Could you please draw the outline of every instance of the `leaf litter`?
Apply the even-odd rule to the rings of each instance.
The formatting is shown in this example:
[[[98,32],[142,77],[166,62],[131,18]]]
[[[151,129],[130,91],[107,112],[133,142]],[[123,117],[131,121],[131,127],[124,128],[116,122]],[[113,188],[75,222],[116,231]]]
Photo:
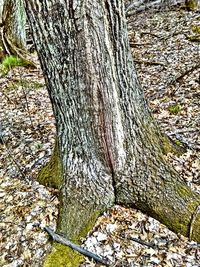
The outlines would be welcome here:
[[[0,266],[8,267],[23,266],[41,267],[46,254],[50,251],[51,247],[47,234],[34,226],[39,223],[50,226],[55,231],[59,203],[56,190],[42,186],[36,180],[39,169],[48,162],[54,143],[55,131],[54,120],[50,103],[39,66],[36,70],[29,70],[22,68],[13,69],[5,77],[0,79],[1,92],[0,115],[0,207],[1,213],[0,230]],[[172,154],[168,155],[170,161],[183,179],[196,191],[200,193],[200,177],[199,173],[200,165],[199,153],[200,147],[200,128],[199,99],[200,95],[199,56],[200,51],[198,42],[192,42],[186,37],[190,35],[194,26],[200,25],[199,12],[171,11],[170,12],[144,13],[129,18],[128,26],[131,45],[139,77],[145,92],[146,97],[154,115],[164,132],[174,140],[177,144],[186,148],[186,153],[179,157]],[[111,261],[111,266],[166,266],[195,267],[200,266],[200,248],[198,244],[182,236],[176,235],[154,219],[136,210],[115,206],[100,217],[94,228],[82,242],[83,247]],[[100,266],[87,258],[81,267]]]

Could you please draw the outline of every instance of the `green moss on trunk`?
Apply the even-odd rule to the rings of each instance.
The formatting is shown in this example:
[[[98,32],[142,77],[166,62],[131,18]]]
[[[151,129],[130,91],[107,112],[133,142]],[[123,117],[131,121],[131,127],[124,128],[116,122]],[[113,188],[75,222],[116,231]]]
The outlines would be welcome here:
[[[155,205],[153,214],[150,209],[150,211],[146,210],[147,214],[148,214],[157,219],[168,227],[168,228],[177,233],[179,233],[197,242],[200,242],[200,213],[197,212],[200,206],[200,195],[196,194],[185,184],[177,181],[176,185],[174,183],[175,194],[183,200],[178,203],[176,198],[171,198],[171,202],[175,204],[174,210],[171,206],[171,204],[165,203],[161,202],[160,205]],[[184,214],[183,212],[184,209]]]
[[[179,156],[186,152],[186,149],[182,146],[181,145],[176,143],[176,141],[171,140],[167,135],[163,135],[162,138],[162,142],[161,146],[163,154],[167,155],[168,153],[172,153],[177,155]]]
[[[56,141],[54,149],[50,160],[41,170],[37,178],[38,182],[46,186],[51,187],[58,189],[61,187],[62,179],[62,167],[58,151],[58,142]]]

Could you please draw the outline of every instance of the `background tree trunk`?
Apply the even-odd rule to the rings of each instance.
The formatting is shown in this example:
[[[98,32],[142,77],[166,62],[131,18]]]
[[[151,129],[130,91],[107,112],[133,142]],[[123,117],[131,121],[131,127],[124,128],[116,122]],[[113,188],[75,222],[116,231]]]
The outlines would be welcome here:
[[[79,240],[93,225],[99,214],[114,204],[119,204],[138,208],[164,223],[172,230],[191,237],[196,240],[200,241],[200,215],[196,212],[200,201],[200,197],[189,189],[184,182],[178,179],[177,175],[166,163],[164,152],[172,146],[166,138],[162,135],[150,113],[143,95],[142,89],[137,76],[130,51],[125,16],[123,0],[110,1],[47,1],[41,1],[26,0],[28,18],[31,25],[36,46],[46,82],[56,120],[59,154],[61,160],[63,175],[61,193],[61,202],[59,224],[59,229],[67,235],[71,240]],[[59,266],[54,263],[49,262],[49,266]]]
[[[0,46],[2,51],[1,53],[0,60],[7,55],[14,55],[24,60],[24,62],[31,66],[35,67],[35,65],[30,58],[30,56],[27,51],[26,40],[26,15],[24,5],[24,0],[0,0],[1,7],[0,10],[0,28],[1,32],[0,41]]]

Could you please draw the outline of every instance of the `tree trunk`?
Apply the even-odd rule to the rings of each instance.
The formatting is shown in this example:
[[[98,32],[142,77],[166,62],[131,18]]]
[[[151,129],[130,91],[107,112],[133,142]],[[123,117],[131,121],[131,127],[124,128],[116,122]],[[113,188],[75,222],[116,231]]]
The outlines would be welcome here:
[[[59,153],[62,165],[62,172],[61,201],[59,223],[59,229],[66,234],[68,238],[78,241],[93,226],[98,215],[115,204],[119,204],[140,209],[165,224],[172,230],[188,236],[200,242],[200,216],[196,213],[200,200],[200,196],[195,193],[182,182],[166,162],[164,152],[171,146],[166,137],[162,135],[150,113],[141,88],[130,51],[123,0],[89,1],[75,1],[71,0],[61,1],[40,1],[26,0],[27,15],[32,29],[36,46],[56,119]],[[61,266],[57,263],[48,261],[49,266]]]
[[[24,5],[24,0],[0,0],[1,7],[0,10],[0,28],[1,32],[0,41],[0,49],[2,50],[1,54],[0,59],[7,55],[14,55],[22,59],[29,65],[35,67],[35,65],[30,58],[30,56],[27,52],[26,45],[26,32],[25,28],[26,24],[26,15]]]

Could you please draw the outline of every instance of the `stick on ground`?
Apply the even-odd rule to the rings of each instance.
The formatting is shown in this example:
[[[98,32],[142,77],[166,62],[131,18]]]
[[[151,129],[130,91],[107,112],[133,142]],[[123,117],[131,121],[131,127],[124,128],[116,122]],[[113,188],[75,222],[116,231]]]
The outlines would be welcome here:
[[[45,225],[44,229],[51,237],[53,240],[67,246],[77,251],[83,255],[93,259],[97,262],[98,262],[105,265],[105,266],[109,266],[109,264],[107,260],[103,259],[97,255],[93,253],[88,251],[77,245],[68,240],[64,237],[56,233],[50,228],[46,226]]]

